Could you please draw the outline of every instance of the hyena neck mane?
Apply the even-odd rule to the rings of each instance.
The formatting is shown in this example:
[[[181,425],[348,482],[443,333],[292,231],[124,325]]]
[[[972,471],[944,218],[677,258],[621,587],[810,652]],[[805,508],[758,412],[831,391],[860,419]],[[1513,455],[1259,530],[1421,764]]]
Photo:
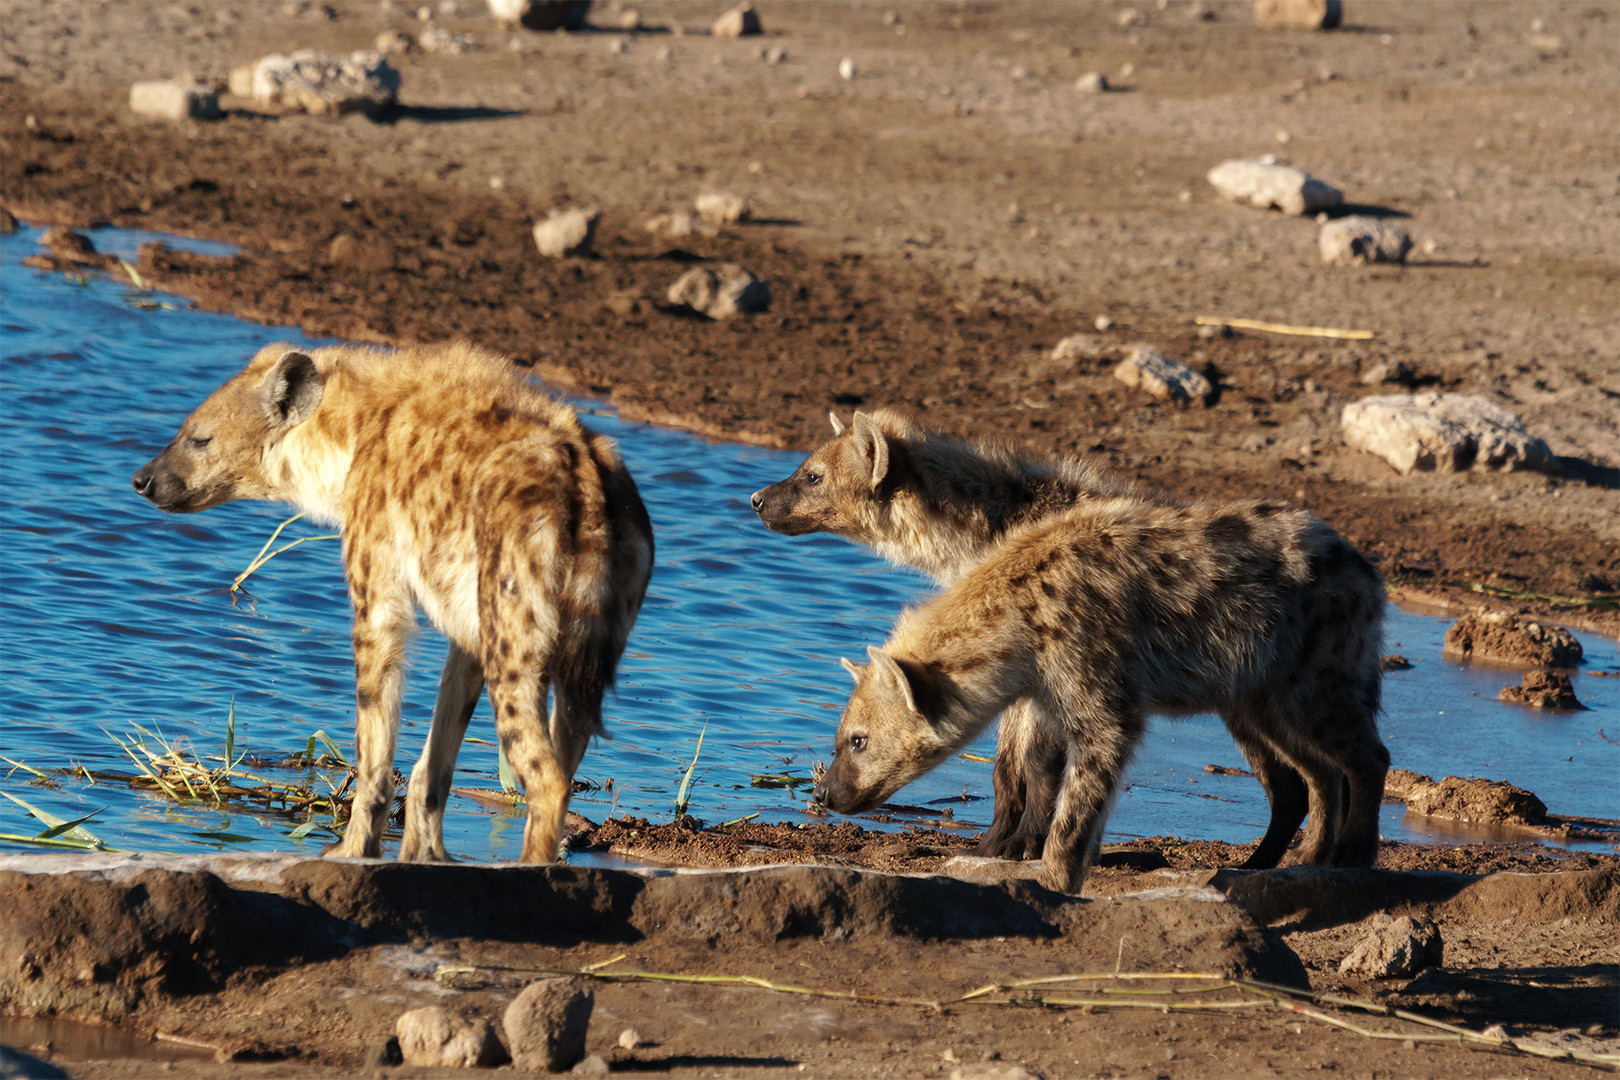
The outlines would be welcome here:
[[[1007,532],[1094,498],[1136,494],[1133,487],[1083,460],[1023,456],[991,443],[954,438],[910,424],[891,434],[891,455],[904,457],[903,473],[897,476],[887,505],[888,527],[880,530],[873,546],[888,559],[920,569],[948,585],[973,567]]]
[[[929,607],[906,613],[883,650],[906,674],[918,712],[929,721],[936,750],[941,757],[970,743],[1005,709],[1032,689],[1033,668],[1017,649],[1005,650],[999,647],[1000,628],[976,628],[977,632],[963,632],[956,612],[939,610],[940,600]]]

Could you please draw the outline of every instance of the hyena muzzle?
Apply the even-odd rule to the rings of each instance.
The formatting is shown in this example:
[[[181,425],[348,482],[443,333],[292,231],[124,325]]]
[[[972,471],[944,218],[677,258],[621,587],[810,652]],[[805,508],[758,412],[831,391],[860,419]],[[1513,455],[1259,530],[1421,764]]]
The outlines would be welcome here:
[[[501,356],[464,344],[392,352],[346,346],[310,350],[275,344],[264,349],[188,416],[171,442],[132,477],[135,490],[166,512],[197,512],[238,498],[284,501],[339,527],[353,615],[357,765],[356,794],[348,829],[329,854],[375,857],[394,795],[392,772],[401,705],[404,647],[420,606],[450,642],[425,749],[409,780],[401,860],[444,860],[443,815],[456,756],[477,701],[487,686],[500,741],[525,789],[529,810],[521,856],[528,863],[557,859],[572,777],[592,736],[602,731],[601,706],[648,585],[654,552],[651,525],[634,483],[612,442],[585,429],[572,409],[544,394],[524,371]]]

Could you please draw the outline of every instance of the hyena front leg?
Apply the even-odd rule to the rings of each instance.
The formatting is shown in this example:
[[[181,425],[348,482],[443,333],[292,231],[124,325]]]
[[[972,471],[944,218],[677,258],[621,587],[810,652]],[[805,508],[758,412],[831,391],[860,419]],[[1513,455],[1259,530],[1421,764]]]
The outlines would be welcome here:
[[[1011,704],[1002,717],[993,777],[994,817],[975,853],[982,856],[1020,860],[1040,857],[1050,825],[1067,757],[1067,747],[1061,732],[1048,722],[1047,714],[1034,699],[1025,699]]]
[[[412,772],[407,793],[405,829],[399,857],[403,861],[449,861],[443,842],[443,815],[460,746],[485,684],[481,659],[452,643],[445,663],[430,728],[422,756]]]
[[[1087,724],[1076,742],[1071,743],[1051,827],[1045,843],[1040,884],[1059,892],[1079,893],[1092,860],[1100,848],[1102,832],[1125,767],[1142,731],[1142,719],[1136,717],[1114,722],[1107,720]]]
[[[356,677],[356,785],[350,820],[341,841],[327,849],[325,854],[347,857],[380,857],[380,842],[395,795],[393,768],[403,686],[403,649],[415,612],[407,596],[381,593],[362,582],[350,586],[355,608],[353,643]]]

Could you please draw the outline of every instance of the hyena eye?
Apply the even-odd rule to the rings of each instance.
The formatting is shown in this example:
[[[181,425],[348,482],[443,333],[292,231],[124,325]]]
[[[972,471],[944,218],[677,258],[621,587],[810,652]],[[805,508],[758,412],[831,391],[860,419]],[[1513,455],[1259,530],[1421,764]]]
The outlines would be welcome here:
[[[819,473],[809,472],[805,472],[804,477],[805,484],[814,485],[821,483],[822,477]]]
[[[212,437],[200,437],[195,436],[187,438],[187,444],[189,448],[199,450],[207,447],[212,441]]]
[[[861,752],[865,750],[868,740],[866,735],[855,735],[850,737],[849,744],[852,752]]]

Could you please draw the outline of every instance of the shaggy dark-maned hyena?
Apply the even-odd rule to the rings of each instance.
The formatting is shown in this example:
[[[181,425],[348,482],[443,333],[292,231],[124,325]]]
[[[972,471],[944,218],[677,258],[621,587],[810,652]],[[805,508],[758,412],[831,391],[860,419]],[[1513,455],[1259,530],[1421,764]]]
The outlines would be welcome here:
[[[1218,710],[1245,740],[1263,743],[1307,778],[1310,822],[1302,845],[1305,862],[1371,866],[1378,844],[1378,814],[1389,757],[1376,732],[1380,693],[1379,634],[1383,594],[1376,571],[1326,525],[1304,512],[1260,502],[1171,507],[1124,499],[1097,499],[1016,530],[937,599],[902,615],[888,643],[863,668],[844,662],[858,683],[839,724],[832,764],[816,785],[815,799],[847,814],[870,808],[971,740],[1011,702],[1030,697],[1061,728],[1067,754],[1044,854],[1041,882],[1054,889],[1077,892],[1099,846],[1110,803],[1149,714]]]
[[[889,410],[858,414],[847,431],[834,417],[835,437],[816,450],[789,478],[753,494],[752,504],[767,527],[791,535],[826,530],[866,544],[892,560],[924,570],[947,586],[974,567],[1007,532],[1096,499],[1123,496],[1146,501],[1149,496],[1080,460],[1027,458],[993,445],[941,435]],[[993,857],[1028,858],[1041,853],[1067,755],[1059,721],[1043,716],[1039,700],[1013,701],[1001,722],[994,776],[995,816],[978,850]],[[1250,737],[1241,718],[1228,716],[1226,722],[1271,800],[1271,815],[1265,837],[1243,866],[1261,868],[1277,865],[1306,815],[1309,799],[1305,780],[1263,740]],[[1380,632],[1381,605],[1362,605],[1360,631],[1376,639]],[[1379,592],[1375,572],[1365,587]]]
[[[132,477],[136,490],[165,512],[197,512],[236,499],[282,500],[340,528],[353,613],[358,779],[350,826],[329,854],[376,857],[394,792],[392,773],[401,702],[404,646],[420,608],[451,641],[425,749],[410,777],[401,860],[444,860],[443,815],[455,758],[486,681],[501,743],[524,786],[530,810],[521,853],[526,863],[555,860],[572,779],[590,738],[601,731],[601,704],[644,596],[653,560],[653,533],[638,491],[611,441],[586,429],[571,408],[548,397],[521,369],[497,354],[466,345],[386,351],[332,346],[305,352],[280,343],[264,349],[188,417],[170,444]]]

